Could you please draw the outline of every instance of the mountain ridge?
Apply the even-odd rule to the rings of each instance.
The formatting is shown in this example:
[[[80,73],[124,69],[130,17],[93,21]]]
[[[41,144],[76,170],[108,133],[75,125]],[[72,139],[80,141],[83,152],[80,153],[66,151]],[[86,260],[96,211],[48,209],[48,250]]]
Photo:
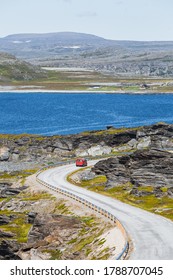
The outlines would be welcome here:
[[[54,33],[34,33],[12,34],[0,39],[0,52],[6,52],[14,55],[18,58],[39,66],[43,66],[58,67],[62,68],[67,67],[72,67],[83,68],[115,75],[130,77],[138,76],[153,77],[173,77],[173,41],[130,41],[126,40],[122,41],[105,39],[96,35],[73,32],[56,32]]]

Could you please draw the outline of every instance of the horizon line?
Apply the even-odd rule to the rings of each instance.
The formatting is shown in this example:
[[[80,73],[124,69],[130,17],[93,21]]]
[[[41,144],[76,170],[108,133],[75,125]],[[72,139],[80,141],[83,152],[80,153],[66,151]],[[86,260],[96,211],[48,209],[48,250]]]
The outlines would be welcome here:
[[[0,39],[4,39],[10,36],[25,35],[45,35],[52,34],[65,33],[69,33],[80,34],[94,36],[105,40],[112,41],[118,41],[135,42],[173,42],[173,38],[172,40],[168,39],[167,40],[155,39],[150,40],[148,39],[114,39],[106,38],[102,36],[90,33],[81,32],[73,31],[55,31],[53,32],[29,32],[23,33],[25,32],[14,33],[2,36],[0,36]]]

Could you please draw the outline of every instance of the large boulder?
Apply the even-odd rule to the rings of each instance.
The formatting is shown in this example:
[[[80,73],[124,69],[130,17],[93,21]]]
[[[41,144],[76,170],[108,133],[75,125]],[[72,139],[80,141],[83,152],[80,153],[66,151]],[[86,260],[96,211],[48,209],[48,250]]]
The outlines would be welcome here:
[[[110,148],[112,147],[105,146],[97,145],[95,146],[94,146],[89,149],[88,150],[88,154],[91,156],[99,156],[107,154],[110,154],[112,149]]]
[[[149,136],[145,136],[147,137],[143,137],[138,141],[137,148],[138,149],[143,149],[148,148],[151,144],[151,137]]]
[[[10,152],[8,151],[10,151],[8,147],[4,147],[0,148],[0,161],[7,161],[8,160],[10,156]]]
[[[84,157],[89,156],[94,156],[92,157],[99,156],[107,154],[110,154],[112,150],[112,148],[108,146],[96,145],[94,146],[92,146],[88,149],[83,150],[80,146],[80,148],[76,150],[75,155],[76,153],[76,156]]]

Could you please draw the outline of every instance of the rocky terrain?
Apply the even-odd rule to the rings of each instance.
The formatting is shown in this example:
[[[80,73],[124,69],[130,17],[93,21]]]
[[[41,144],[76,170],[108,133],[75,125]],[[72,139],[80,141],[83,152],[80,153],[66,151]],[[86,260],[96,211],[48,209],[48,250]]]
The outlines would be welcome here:
[[[129,155],[112,158],[100,162],[96,164],[92,170],[95,174],[100,175],[106,175],[107,179],[107,188],[125,185],[129,183],[136,189],[140,186],[152,186],[156,188],[156,192],[160,192],[159,191],[161,187],[168,187],[168,195],[173,198],[173,173],[172,169],[173,159],[173,154],[165,151],[161,151],[152,149],[148,149],[150,150],[137,151]]]
[[[5,53],[0,52],[0,82],[10,82],[13,80],[20,80],[27,81],[36,79],[41,78],[46,78],[46,74],[45,71],[41,70],[40,67],[36,66],[33,65],[29,63],[16,58],[15,56]]]
[[[79,156],[90,157],[111,155],[115,155],[121,153],[125,153],[137,150],[148,148],[165,150],[169,151],[173,150],[173,141],[172,137],[173,131],[173,125],[169,124],[161,123],[159,124],[136,128],[123,128],[117,129],[112,127],[105,130],[87,132],[74,135],[60,136],[52,136],[22,135],[0,135],[0,167],[2,171],[8,171],[8,167],[16,165],[16,170],[20,168],[19,164],[23,164],[24,168],[36,164],[49,164],[64,160],[74,159]]]
[[[74,161],[76,157],[85,157],[89,158],[102,157],[110,157],[112,158],[100,162],[94,167],[93,171],[97,174],[102,174],[107,176],[107,187],[122,185],[128,183],[132,184],[135,189],[138,185],[149,186],[151,185],[158,188],[163,187],[169,187],[169,195],[172,196],[171,189],[173,186],[173,176],[171,167],[173,162],[173,125],[162,123],[154,125],[136,128],[128,128],[116,129],[110,126],[107,130],[101,131],[93,131],[74,135],[62,136],[49,136],[49,137],[29,135],[1,135],[0,140],[0,169],[1,173],[15,172],[26,169],[37,169],[43,166],[69,160]]]
[[[79,181],[84,180],[86,186],[93,187],[93,190],[103,190],[108,194],[115,194],[115,198],[121,198],[124,191],[126,200],[134,202],[137,198],[137,204],[147,206],[155,212],[162,211],[166,217],[172,218],[173,178],[172,166],[173,162],[173,125],[162,123],[149,126],[134,128],[122,128],[118,129],[110,127],[103,131],[92,131],[74,135],[62,136],[52,136],[46,137],[34,135],[0,135],[0,245],[1,259],[68,259],[107,258],[110,252],[106,248],[101,250],[94,255],[91,254],[91,244],[101,245],[102,241],[96,241],[102,232],[97,223],[88,217],[76,217],[74,209],[67,207],[63,200],[58,200],[42,190],[36,192],[33,181],[26,182],[26,178],[40,167],[61,161],[72,160],[79,156],[84,156],[89,158],[106,157],[105,161],[101,159],[91,170],[85,171],[78,177]],[[26,167],[32,169],[25,171]]]
[[[88,69],[124,77],[173,77],[173,42],[144,42],[107,40],[100,37],[88,34],[68,32],[58,32],[60,33],[36,34],[20,34],[10,35],[0,39],[0,51],[9,53],[29,62],[36,65],[56,67],[73,67]]]
[[[94,216],[86,211],[79,208],[81,207],[73,203],[68,203],[60,196],[57,198],[48,193],[40,186],[36,188],[34,183],[30,184],[28,179],[25,186],[21,186],[21,181],[16,183],[0,183],[0,260],[21,260],[67,259],[73,260],[76,259],[93,259],[91,258],[102,259],[109,258],[115,250],[115,244],[112,248],[103,245],[106,241],[105,236],[113,226],[105,221],[101,222],[99,217]]]

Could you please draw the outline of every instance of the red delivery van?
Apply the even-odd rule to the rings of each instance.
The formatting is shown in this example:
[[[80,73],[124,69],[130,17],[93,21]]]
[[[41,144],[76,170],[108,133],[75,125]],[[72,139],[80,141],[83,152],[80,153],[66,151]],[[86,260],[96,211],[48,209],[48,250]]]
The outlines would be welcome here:
[[[87,166],[87,160],[83,158],[80,158],[76,159],[76,166],[78,167],[82,167]]]

